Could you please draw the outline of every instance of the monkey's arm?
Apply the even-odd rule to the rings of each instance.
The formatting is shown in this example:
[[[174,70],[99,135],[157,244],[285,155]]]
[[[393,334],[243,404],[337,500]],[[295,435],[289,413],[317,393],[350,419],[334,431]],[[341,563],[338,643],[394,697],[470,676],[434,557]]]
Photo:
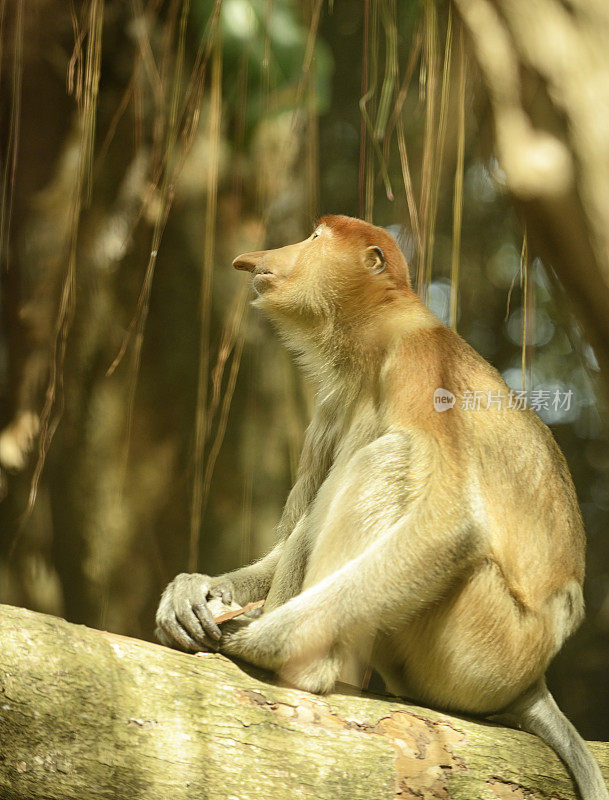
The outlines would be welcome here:
[[[191,651],[201,650],[217,641],[221,635],[220,627],[215,623],[207,602],[214,597],[220,597],[228,606],[233,600],[241,605],[265,598],[268,593],[276,567],[286,542],[281,541],[263,558],[255,563],[216,577],[195,573],[191,574],[181,573],[168,585],[163,594],[156,615],[156,637],[165,645]]]
[[[268,555],[256,563],[216,577],[198,574],[179,574],[168,586],[162,595],[156,617],[156,637],[165,645],[191,651],[203,650],[216,645],[221,633],[208,606],[209,599],[219,596],[228,606],[233,600],[241,605],[266,598],[271,588],[270,605],[274,607],[300,591],[304,567],[299,555],[305,550],[298,544],[303,538],[300,532],[308,507],[328,468],[328,453],[316,459],[313,454],[317,441],[317,423],[310,426],[299,467],[299,476],[289,495],[277,529],[279,542]],[[273,582],[280,559],[282,561],[279,579]],[[251,617],[239,621],[239,628],[250,621]],[[322,454],[328,449],[320,446]]]

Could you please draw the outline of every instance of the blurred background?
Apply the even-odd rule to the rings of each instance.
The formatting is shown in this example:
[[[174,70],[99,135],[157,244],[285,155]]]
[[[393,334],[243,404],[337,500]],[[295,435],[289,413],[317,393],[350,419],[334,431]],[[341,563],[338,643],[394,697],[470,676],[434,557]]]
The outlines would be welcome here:
[[[574,168],[557,188],[543,177],[544,161],[534,161],[519,184],[510,153],[518,139],[501,134],[501,110],[488,59],[473,21],[460,14],[465,3],[383,0],[71,0],[4,0],[0,4],[1,315],[0,326],[0,600],[127,635],[151,639],[160,592],[177,572],[196,570],[218,575],[262,555],[273,545],[274,529],[295,471],[313,396],[268,325],[250,306],[249,280],[230,266],[239,252],[291,243],[307,236],[323,212],[362,216],[393,231],[409,260],[415,284],[432,309],[500,370],[514,390],[571,393],[569,403],[539,409],[565,453],[576,484],[588,535],[587,620],[555,660],[548,679],[558,701],[585,737],[609,740],[609,460],[603,339],[602,219],[593,226],[594,182],[585,176],[605,175],[596,150],[589,170],[569,121],[573,107],[544,70],[533,68],[538,52],[514,38],[514,57],[527,124],[562,145]],[[586,269],[567,274],[580,255]],[[609,133],[600,144],[609,164]],[[588,282],[580,292],[574,289],[584,271]]]

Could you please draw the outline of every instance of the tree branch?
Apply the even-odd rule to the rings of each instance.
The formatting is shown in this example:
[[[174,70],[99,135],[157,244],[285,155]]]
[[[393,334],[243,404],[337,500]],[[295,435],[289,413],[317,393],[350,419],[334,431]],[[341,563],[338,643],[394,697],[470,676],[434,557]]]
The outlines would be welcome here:
[[[143,800],[177,800],[311,797],[354,800],[376,798],[547,798],[576,798],[572,783],[562,763],[543,743],[529,734],[381,698],[337,693],[324,698],[277,686],[215,653],[194,657],[144,642],[70,624],[60,619],[9,606],[0,606],[0,796],[5,800],[90,800],[128,798]],[[597,744],[592,747],[602,765],[609,766],[609,746]]]

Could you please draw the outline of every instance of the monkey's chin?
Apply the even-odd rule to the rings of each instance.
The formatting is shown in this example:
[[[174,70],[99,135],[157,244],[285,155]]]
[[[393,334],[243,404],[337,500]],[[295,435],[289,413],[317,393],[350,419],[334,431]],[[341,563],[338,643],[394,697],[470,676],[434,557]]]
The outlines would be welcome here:
[[[254,276],[252,284],[255,292],[258,297],[262,296],[272,285],[276,277],[273,273],[259,273]]]

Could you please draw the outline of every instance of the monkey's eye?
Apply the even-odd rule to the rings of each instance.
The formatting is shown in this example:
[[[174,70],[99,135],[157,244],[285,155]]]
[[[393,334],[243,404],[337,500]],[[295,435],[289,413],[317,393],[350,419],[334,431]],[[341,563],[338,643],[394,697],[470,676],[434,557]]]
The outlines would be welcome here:
[[[310,238],[313,240],[321,235],[321,228],[317,228],[313,233]]]

